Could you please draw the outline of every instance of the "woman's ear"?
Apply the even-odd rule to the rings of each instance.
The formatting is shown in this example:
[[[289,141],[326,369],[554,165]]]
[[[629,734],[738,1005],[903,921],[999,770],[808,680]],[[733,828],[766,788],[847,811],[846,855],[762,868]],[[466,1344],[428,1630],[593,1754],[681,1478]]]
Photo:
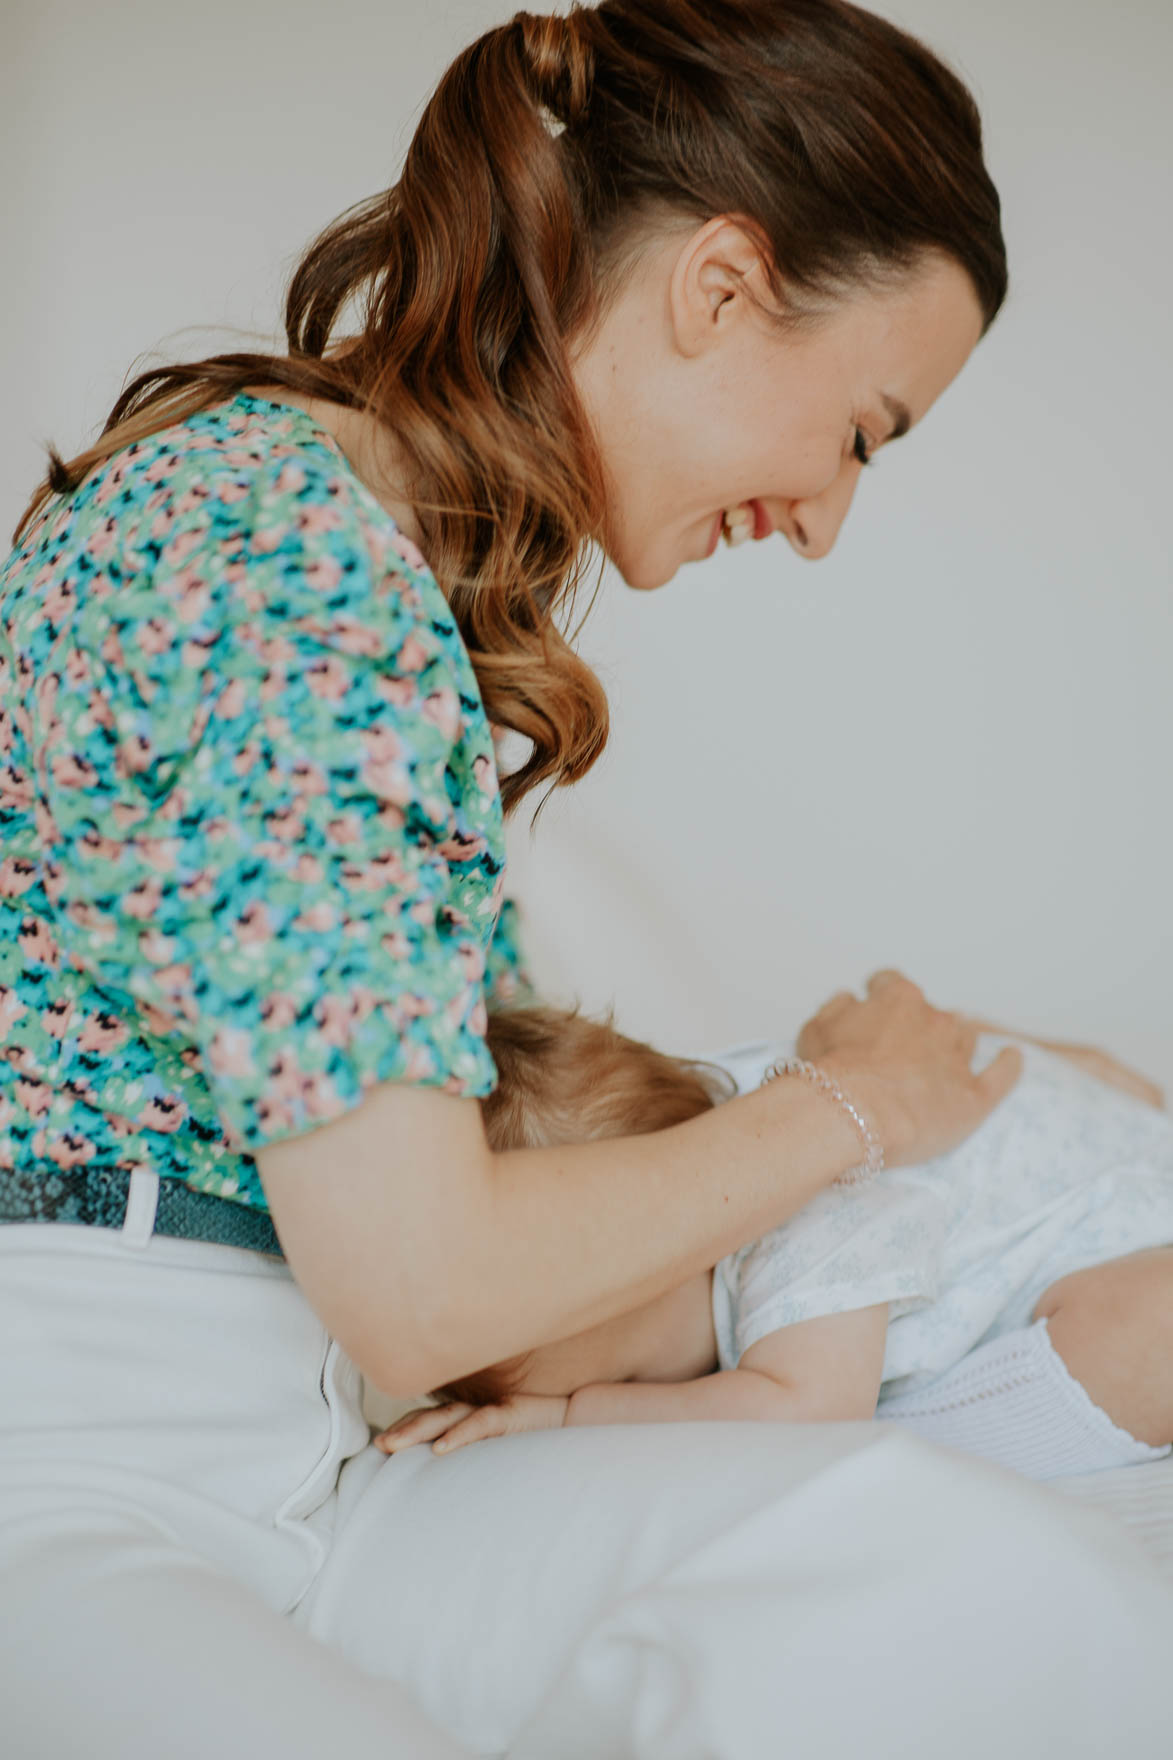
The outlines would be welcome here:
[[[720,215],[700,226],[683,241],[670,270],[668,293],[669,320],[675,345],[687,358],[693,358],[720,344],[735,326],[760,313],[762,305],[769,299],[768,244],[751,221]]]

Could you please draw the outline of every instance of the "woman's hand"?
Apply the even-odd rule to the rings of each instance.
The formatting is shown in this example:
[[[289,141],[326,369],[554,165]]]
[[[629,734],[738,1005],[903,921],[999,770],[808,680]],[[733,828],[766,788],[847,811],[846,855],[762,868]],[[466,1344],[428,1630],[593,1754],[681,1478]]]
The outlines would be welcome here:
[[[797,1041],[798,1055],[827,1069],[864,1113],[883,1146],[887,1165],[908,1165],[943,1154],[971,1135],[1013,1087],[1021,1074],[1022,1058],[1019,1050],[1006,1048],[978,1075],[971,1068],[978,1035],[976,1026],[960,1016],[933,1008],[916,985],[894,971],[882,971],[869,978],[865,1000],[840,991],[803,1027]]]
[[[967,1023],[981,1033],[1021,1039],[1064,1058],[1105,1083],[1127,1093],[1158,1110],[1164,1110],[1165,1098],[1163,1090],[1145,1076],[1103,1050],[1084,1045],[1052,1041],[1022,1033],[968,1016]]]
[[[407,1413],[373,1439],[377,1447],[389,1454],[420,1443],[431,1442],[434,1452],[446,1452],[484,1438],[520,1432],[563,1427],[569,1406],[568,1396],[523,1394],[513,1395],[498,1404],[476,1407],[464,1402],[447,1402]]]

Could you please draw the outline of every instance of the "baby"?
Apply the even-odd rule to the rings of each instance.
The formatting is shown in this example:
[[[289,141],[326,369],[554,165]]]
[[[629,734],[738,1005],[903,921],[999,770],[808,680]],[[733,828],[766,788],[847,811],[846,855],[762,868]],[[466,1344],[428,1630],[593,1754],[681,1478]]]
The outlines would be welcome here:
[[[1080,1068],[1082,1056],[1025,1043],[1021,1082],[974,1135],[945,1157],[825,1191],[788,1223],[634,1312],[437,1390],[440,1404],[409,1413],[376,1439],[386,1452],[428,1440],[440,1451],[489,1435],[569,1424],[744,1418],[807,1421],[879,1418],[906,1423],[928,1436],[1042,1477],[1153,1459],[1173,1445],[1173,1359],[1156,1349],[1150,1361],[1095,1361],[1090,1393],[1066,1366],[1065,1303],[1090,1266],[1128,1275],[1162,1325],[1173,1315],[1173,1117]],[[494,1017],[489,1030],[500,1086],[483,1104],[487,1137],[495,1149],[573,1142],[667,1128],[758,1084],[784,1048],[762,1044],[731,1054],[722,1068],[671,1058],[576,1013],[520,1008]],[[985,1036],[979,1052],[991,1055],[1005,1039]]]

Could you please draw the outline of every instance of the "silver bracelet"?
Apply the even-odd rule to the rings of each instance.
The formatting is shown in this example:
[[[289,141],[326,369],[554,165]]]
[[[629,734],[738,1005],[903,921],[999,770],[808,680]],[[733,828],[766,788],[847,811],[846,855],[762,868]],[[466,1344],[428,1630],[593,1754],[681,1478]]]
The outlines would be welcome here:
[[[833,1181],[836,1185],[853,1185],[872,1179],[882,1171],[885,1163],[882,1145],[867,1121],[838,1083],[817,1065],[797,1058],[778,1059],[769,1066],[762,1077],[761,1086],[780,1076],[792,1075],[808,1081],[829,1095],[849,1115],[861,1138],[865,1151],[865,1160]]]

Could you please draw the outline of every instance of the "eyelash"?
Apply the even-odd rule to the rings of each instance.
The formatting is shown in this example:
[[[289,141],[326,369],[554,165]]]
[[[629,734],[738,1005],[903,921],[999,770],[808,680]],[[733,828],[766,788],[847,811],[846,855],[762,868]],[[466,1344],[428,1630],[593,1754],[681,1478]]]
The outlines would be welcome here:
[[[873,458],[868,454],[866,438],[861,429],[856,427],[853,448],[853,455],[862,466],[869,466],[874,462]]]

